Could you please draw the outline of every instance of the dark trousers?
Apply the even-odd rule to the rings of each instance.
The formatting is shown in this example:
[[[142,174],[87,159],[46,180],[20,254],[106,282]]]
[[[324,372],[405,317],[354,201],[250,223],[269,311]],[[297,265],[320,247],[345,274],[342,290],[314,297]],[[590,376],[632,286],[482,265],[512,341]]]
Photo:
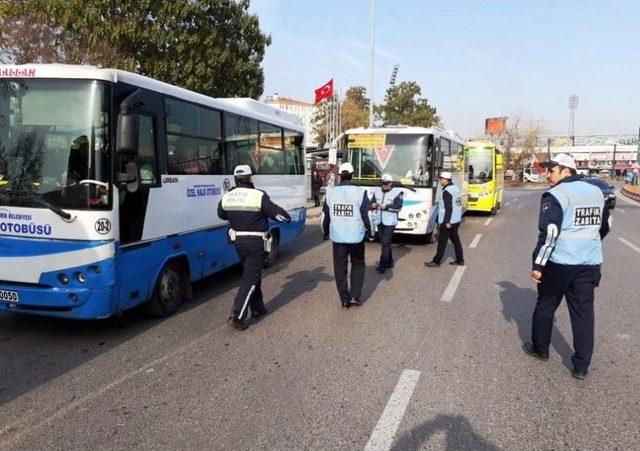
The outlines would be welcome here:
[[[240,286],[234,301],[233,312],[234,317],[243,320],[248,317],[249,308],[253,314],[263,313],[265,309],[261,287],[261,280],[264,261],[266,254],[264,250],[264,244],[262,238],[244,237],[236,239],[235,247],[243,267],[243,272],[240,283]]]
[[[364,241],[357,243],[333,243],[333,253],[334,273],[337,287],[341,302],[348,302],[352,299],[360,300],[364,281],[365,269],[365,248]],[[351,263],[350,284],[348,282],[348,266],[349,258]]]
[[[560,265],[549,262],[544,269],[541,282],[538,286],[538,300],[533,314],[532,335],[532,342],[535,350],[542,353],[548,353],[552,331],[554,315],[564,295],[569,311],[573,335],[574,353],[572,360],[575,370],[580,371],[587,371],[591,361],[594,344],[594,290],[598,286],[600,278],[600,267],[596,265],[591,266],[581,265]]]
[[[446,228],[445,224],[440,224],[437,252],[435,257],[433,259],[434,262],[441,263],[445,253],[448,240],[451,240],[454,246],[456,261],[460,262],[464,261],[462,245],[460,239],[458,230],[460,223],[456,224],[452,224],[450,229]]]
[[[393,267],[393,262],[392,249],[391,245],[394,232],[396,226],[389,226],[382,224],[378,224],[378,233],[381,245],[381,252],[379,266],[381,268],[389,268]]]
[[[313,199],[316,207],[320,205],[320,196],[319,191],[314,191],[312,194]]]

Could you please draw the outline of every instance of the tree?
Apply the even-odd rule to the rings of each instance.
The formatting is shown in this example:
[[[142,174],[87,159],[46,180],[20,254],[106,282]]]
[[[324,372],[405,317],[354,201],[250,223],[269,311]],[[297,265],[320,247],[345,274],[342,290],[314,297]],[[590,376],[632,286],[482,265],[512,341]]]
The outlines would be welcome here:
[[[410,81],[405,81],[397,85],[392,86],[388,89],[385,98],[385,102],[377,108],[377,115],[383,122],[385,126],[401,124],[411,126],[431,127],[440,123],[440,119],[437,115],[436,108],[428,104],[428,99],[421,97],[422,93],[420,86],[416,82]]]
[[[505,168],[517,170],[539,150],[538,143],[538,138],[545,132],[541,120],[533,119],[522,113],[516,113],[509,116],[505,130],[498,138],[504,149],[505,153]]]
[[[0,7],[0,52],[16,63],[35,62],[58,62],[96,65],[133,71],[215,97],[238,96],[258,97],[263,93],[264,75],[261,66],[266,47],[271,44],[271,38],[260,31],[258,17],[248,12],[249,0],[176,0],[169,2],[158,0],[95,0],[88,2],[84,0],[5,0]]]
[[[342,102],[340,109],[341,119],[341,132],[351,128],[364,127],[368,125],[368,109],[369,101],[366,95],[366,89],[361,86],[354,86],[356,87],[351,87],[346,91],[345,98]]]

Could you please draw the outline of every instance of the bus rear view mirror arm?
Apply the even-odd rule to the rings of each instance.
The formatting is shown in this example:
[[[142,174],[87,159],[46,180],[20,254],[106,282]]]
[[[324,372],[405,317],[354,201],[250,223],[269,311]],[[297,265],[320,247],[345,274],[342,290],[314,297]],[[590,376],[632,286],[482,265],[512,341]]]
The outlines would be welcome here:
[[[117,183],[121,186],[126,185],[127,191],[132,193],[137,191],[139,187],[138,169],[136,163],[126,163],[126,173],[117,173]]]

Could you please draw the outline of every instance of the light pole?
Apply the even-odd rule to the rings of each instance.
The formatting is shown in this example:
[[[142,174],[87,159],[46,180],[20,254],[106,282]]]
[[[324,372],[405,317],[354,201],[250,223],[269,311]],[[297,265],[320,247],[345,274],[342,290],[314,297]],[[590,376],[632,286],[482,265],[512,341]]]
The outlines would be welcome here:
[[[574,127],[575,125],[575,111],[578,106],[579,96],[574,94],[569,97],[569,108],[570,112],[569,121],[569,135],[572,140],[572,145],[574,145],[574,141],[575,131]]]
[[[369,114],[369,128],[373,127],[374,117],[374,73],[375,51],[375,0],[372,0],[371,7],[371,69],[370,97]]]

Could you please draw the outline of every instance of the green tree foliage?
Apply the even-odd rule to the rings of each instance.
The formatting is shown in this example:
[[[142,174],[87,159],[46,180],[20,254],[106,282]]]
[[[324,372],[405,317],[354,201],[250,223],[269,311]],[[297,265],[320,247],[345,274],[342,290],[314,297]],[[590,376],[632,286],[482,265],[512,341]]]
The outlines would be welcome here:
[[[397,85],[391,86],[387,91],[384,104],[376,108],[379,119],[383,121],[384,125],[401,125],[428,127],[440,124],[440,119],[437,114],[436,108],[430,105],[425,97],[421,97],[422,93],[420,86],[416,82],[410,81],[405,81]]]
[[[132,71],[211,96],[245,96],[257,98],[263,93],[264,76],[261,66],[266,47],[271,44],[271,38],[260,31],[258,17],[248,12],[249,0],[89,0],[5,0],[0,3],[0,53],[4,58],[17,63],[40,62],[56,62],[97,65]]]

